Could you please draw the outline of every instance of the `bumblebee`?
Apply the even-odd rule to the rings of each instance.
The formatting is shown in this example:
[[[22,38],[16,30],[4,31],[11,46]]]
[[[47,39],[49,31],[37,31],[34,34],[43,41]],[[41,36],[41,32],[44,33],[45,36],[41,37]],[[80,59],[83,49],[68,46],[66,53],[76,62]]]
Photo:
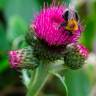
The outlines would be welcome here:
[[[69,35],[73,35],[76,30],[78,30],[78,27],[79,17],[76,11],[71,10],[67,10],[63,13],[62,18],[65,20],[60,24],[59,29],[63,27],[64,29],[64,31],[65,29],[68,34]]]

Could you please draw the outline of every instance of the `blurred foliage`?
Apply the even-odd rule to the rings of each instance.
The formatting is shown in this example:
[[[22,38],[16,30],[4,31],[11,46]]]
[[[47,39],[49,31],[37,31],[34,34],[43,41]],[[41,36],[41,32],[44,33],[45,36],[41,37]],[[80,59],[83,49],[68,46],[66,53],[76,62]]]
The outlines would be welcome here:
[[[93,49],[93,44],[95,37],[96,39],[95,33],[96,35],[96,21],[95,23],[96,19],[95,16],[96,18],[96,11],[95,13],[96,7],[96,3],[90,3],[89,1],[88,5],[86,1],[84,4],[79,7],[79,11],[81,14],[80,13],[81,17],[82,21],[83,21],[83,25],[86,25],[84,26],[85,28],[84,27],[85,30],[82,35],[81,41],[91,52]],[[88,8],[86,7],[89,6]]]
[[[1,24],[0,29],[0,51],[3,51],[8,49],[9,47],[9,45],[5,34],[5,30],[3,26]],[[2,41],[3,39],[3,43]]]
[[[13,16],[15,15],[19,16],[25,21],[29,24],[30,24],[34,15],[34,13],[38,11],[39,9],[38,5],[39,7],[39,5],[37,1],[35,0],[13,0],[15,1],[11,0],[8,0],[7,5],[6,4],[5,10],[6,18],[9,19]]]
[[[27,32],[27,25],[26,27],[27,24],[22,20],[23,19],[18,17],[18,16],[14,16],[10,18],[12,19],[9,20],[8,32],[6,33],[8,33],[7,35],[9,42],[15,41],[13,40],[19,37],[17,36],[19,36],[23,35],[24,37],[26,30]]]
[[[0,0],[0,9],[6,8],[5,7],[5,6],[8,1],[4,0]]]
[[[70,70],[65,70],[64,75],[65,73],[65,80],[67,81],[65,81],[68,88],[68,90],[69,96],[88,96],[88,95],[90,92],[90,82],[88,77],[84,71],[85,70],[80,70],[82,69],[74,71]]]
[[[4,20],[3,22],[1,16],[0,19],[0,72],[1,76],[0,81],[3,83],[1,84],[0,85],[0,89],[3,86],[4,88],[4,86],[6,87],[9,82],[7,82],[7,80],[11,81],[13,80],[15,81],[18,72],[13,72],[11,69],[11,74],[9,71],[10,69],[9,67],[7,53],[8,55],[8,50],[22,47],[27,45],[22,41],[24,41],[24,37],[28,29],[29,24],[31,24],[33,17],[34,19],[34,14],[37,14],[40,9],[44,6],[44,2],[47,2],[49,5],[51,2],[51,0],[0,0],[0,11],[4,12],[3,13]],[[80,15],[81,19],[82,22],[84,19],[83,25],[86,25],[85,30],[82,35],[82,37],[80,41],[81,42],[91,51],[89,52],[93,52],[94,47],[94,43],[96,39],[96,0],[93,1],[95,2],[85,2],[80,5],[78,3],[77,10]],[[64,74],[65,76],[65,80],[66,84],[68,87],[69,96],[88,96],[92,86],[91,87],[90,82],[91,82],[88,76],[84,70],[73,71],[69,70],[65,70]],[[63,91],[61,85],[58,84],[58,90],[62,90],[63,93]],[[67,3],[65,4],[69,4],[70,0],[61,0]],[[6,74],[8,75],[5,80],[4,74],[5,76],[5,72],[9,72]],[[14,78],[9,78],[10,74],[12,77]],[[0,16],[3,14],[1,12]],[[7,24],[2,24],[5,22]],[[4,85],[2,84],[6,84],[7,85],[2,86]],[[88,70],[90,69],[89,67]],[[93,74],[95,73],[90,73]]]

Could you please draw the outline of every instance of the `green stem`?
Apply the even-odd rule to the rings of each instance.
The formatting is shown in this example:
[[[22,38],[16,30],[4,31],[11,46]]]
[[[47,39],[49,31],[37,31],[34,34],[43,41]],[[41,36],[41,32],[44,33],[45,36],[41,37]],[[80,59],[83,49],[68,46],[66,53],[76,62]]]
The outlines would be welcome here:
[[[66,95],[64,96],[68,96],[68,90],[67,86],[65,82],[65,78],[63,77],[59,74],[55,72],[51,72],[51,74],[52,74],[58,78],[61,82],[66,92]]]
[[[44,86],[50,75],[52,75],[53,73],[57,76],[55,77],[58,77],[58,80],[59,78],[64,87],[66,91],[67,94],[67,87],[66,88],[65,83],[62,78],[63,77],[61,77],[58,75],[57,74],[58,72],[64,70],[64,68],[62,67],[64,67],[62,62],[59,61],[57,64],[49,64],[51,65],[47,64],[43,64],[38,67],[35,71],[32,71],[32,74],[29,85],[28,86],[28,92],[26,96],[38,96],[39,94],[39,93]],[[65,95],[67,96],[69,95]]]
[[[28,92],[26,96],[38,96],[38,95],[40,91],[43,87],[48,79],[49,75],[47,69],[46,71],[47,67],[48,66],[42,65],[40,67],[36,69],[36,72],[33,80],[33,75],[30,81],[29,87],[28,88]]]

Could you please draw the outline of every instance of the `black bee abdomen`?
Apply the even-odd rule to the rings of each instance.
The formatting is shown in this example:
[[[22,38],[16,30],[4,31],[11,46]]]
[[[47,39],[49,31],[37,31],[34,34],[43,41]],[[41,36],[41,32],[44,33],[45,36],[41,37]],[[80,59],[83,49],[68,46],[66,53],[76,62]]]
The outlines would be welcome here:
[[[76,11],[75,14],[75,18],[77,22],[79,19],[79,17]]]
[[[69,11],[68,10],[61,16],[63,17],[65,21],[69,21],[68,20]]]
[[[74,34],[70,31],[67,31],[67,33],[70,37],[71,36]]]

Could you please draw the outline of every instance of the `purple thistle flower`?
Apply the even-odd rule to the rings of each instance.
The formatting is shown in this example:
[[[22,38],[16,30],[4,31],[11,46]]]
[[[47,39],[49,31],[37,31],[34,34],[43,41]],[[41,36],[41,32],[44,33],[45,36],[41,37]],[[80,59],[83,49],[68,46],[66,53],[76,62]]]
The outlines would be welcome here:
[[[31,26],[35,32],[34,32],[36,36],[37,37],[42,40],[48,43],[48,45],[51,45],[49,46],[54,45],[58,46],[61,45],[65,45],[71,43],[77,42],[77,40],[78,40],[80,36],[81,30],[80,26],[81,26],[78,21],[77,22],[75,16],[71,17],[73,18],[69,18],[69,16],[67,16],[66,10],[68,9],[65,6],[61,5],[59,6],[51,6],[47,8],[45,8],[36,16],[34,21],[32,22]],[[74,12],[73,12],[74,14],[73,15],[76,13]],[[65,14],[65,18],[64,16]],[[69,20],[66,20],[67,19]]]
[[[38,63],[35,63],[35,60],[37,59],[34,58],[32,53],[33,51],[31,47],[26,48],[12,51],[9,52],[9,61],[13,69],[14,68],[28,68],[26,69],[31,68],[32,69],[38,66]]]
[[[20,55],[22,54],[18,54],[18,51],[17,51],[13,50],[15,51],[10,51],[9,54],[9,61],[12,67],[15,68],[19,65],[18,64],[22,63],[20,62],[21,60],[21,56]]]
[[[88,56],[88,49],[83,46],[84,45],[78,44],[69,44],[66,49],[66,52],[64,56],[65,65],[72,69],[77,69],[81,68],[84,64],[85,61]]]
[[[76,44],[76,48],[79,52],[80,55],[81,53],[82,57],[83,55],[85,59],[86,58],[88,57],[88,52],[89,54],[88,50],[84,45],[80,44]]]

